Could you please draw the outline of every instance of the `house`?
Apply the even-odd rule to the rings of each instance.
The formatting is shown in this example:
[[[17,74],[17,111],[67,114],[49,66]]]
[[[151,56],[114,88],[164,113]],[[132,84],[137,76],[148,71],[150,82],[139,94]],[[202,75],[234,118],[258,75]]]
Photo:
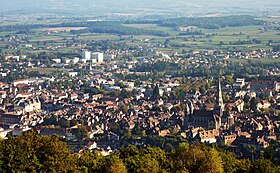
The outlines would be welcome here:
[[[219,134],[219,131],[215,129],[211,130],[209,130],[205,131],[205,130],[198,132],[198,133],[194,138],[194,140],[202,143],[215,143],[217,142],[216,138]]]
[[[271,106],[271,102],[270,104],[267,100],[261,100],[261,102],[257,103],[257,110],[266,109],[270,107]]]
[[[158,130],[158,136],[164,137],[165,136],[171,133],[170,132],[167,128],[166,130]]]
[[[90,142],[86,145],[85,149],[90,150],[98,148],[97,147],[97,143],[95,142]]]
[[[78,76],[78,72],[69,72],[69,77],[73,77]]]
[[[236,140],[237,136],[236,134],[230,134],[228,135],[223,135],[222,138],[223,144],[228,145],[230,145]]]
[[[78,99],[78,94],[74,93],[73,92],[70,96],[70,99],[75,101],[76,100]]]
[[[61,59],[52,59],[53,62],[59,64],[61,63]]]
[[[187,95],[188,98],[193,98],[197,99],[201,94],[199,91],[195,90],[192,90],[188,92]]]
[[[33,98],[35,99],[28,99],[26,100],[22,99],[15,102],[14,103],[14,110],[23,110],[23,113],[28,113],[36,111],[40,111],[41,109],[41,103],[39,99],[37,98]]]
[[[257,91],[263,89],[274,88],[274,83],[271,81],[252,81],[250,84],[250,89],[253,90]]]
[[[3,128],[0,128],[0,139],[2,139],[6,138],[7,134],[13,131],[13,129],[8,129],[4,130]]]
[[[233,88],[236,89],[240,89],[244,87],[245,85],[245,79],[243,78],[237,78],[235,83],[233,84]]]
[[[18,80],[12,81],[14,82],[12,83],[15,87],[16,86],[19,84],[29,84],[29,80],[28,79],[24,79],[22,80]]]
[[[3,99],[7,97],[7,92],[5,91],[0,91],[0,98],[1,98]]]
[[[242,99],[238,99],[238,100],[234,102],[235,107],[236,107],[238,112],[243,112],[245,103]]]
[[[275,82],[275,91],[279,92],[280,90],[280,82]]]
[[[1,124],[20,124],[24,118],[25,116],[21,114],[19,114],[15,112],[11,112],[7,113],[0,113],[0,120]]]
[[[25,99],[30,98],[34,95],[33,94],[32,92],[25,92],[23,93],[18,93],[15,98],[21,98]]]

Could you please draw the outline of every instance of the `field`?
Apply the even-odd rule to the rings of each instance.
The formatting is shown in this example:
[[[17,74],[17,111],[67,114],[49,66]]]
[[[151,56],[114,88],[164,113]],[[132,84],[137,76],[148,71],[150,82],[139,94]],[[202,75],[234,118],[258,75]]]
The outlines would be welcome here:
[[[251,62],[255,63],[270,64],[276,63],[280,63],[280,59],[279,58],[275,59],[268,59],[262,58],[260,59],[228,59],[228,61],[234,62],[245,63],[243,64],[249,63],[253,63]]]
[[[220,48],[229,49],[236,49],[240,50],[245,51],[262,48],[266,49],[269,48],[267,44],[269,40],[280,41],[280,35],[276,35],[280,32],[279,31],[273,30],[268,30],[264,31],[261,26],[256,26],[234,27],[229,27],[218,29],[204,29],[195,27],[191,27],[191,31],[199,31],[205,34],[203,35],[178,35],[181,33],[173,28],[163,27],[153,24],[126,24],[125,26],[147,29],[155,29],[161,31],[165,31],[171,35],[165,38],[146,37],[146,38],[157,39],[153,42],[157,41],[161,43],[168,39],[172,43],[178,45],[172,50],[177,50],[186,49],[184,50],[201,49],[203,50],[208,49],[222,49]],[[237,44],[234,42],[245,41],[249,41],[253,39],[261,40],[261,44],[253,44],[255,43],[247,44]],[[163,50],[169,51],[171,49],[164,49],[163,47],[162,51]],[[207,35],[211,35],[210,37],[206,37]],[[224,45],[220,45],[223,41]],[[137,36],[138,38],[142,36]]]
[[[79,30],[85,29],[88,27],[60,27],[56,28],[49,28],[41,29],[41,30],[49,32],[59,32],[64,31]]]
[[[75,30],[77,31],[87,28],[85,27],[45,27],[33,29],[31,33],[27,34],[29,44],[31,44],[35,47],[46,46],[60,46],[59,50],[55,51],[78,51],[79,47],[64,48],[62,45],[69,43],[86,43],[98,41],[109,41],[113,43],[124,43],[133,46],[140,46],[152,44],[160,44],[165,46],[156,47],[157,49],[165,52],[176,51],[180,53],[183,49],[184,51],[217,49],[247,51],[259,49],[268,49],[272,48],[268,44],[269,41],[273,40],[273,42],[280,42],[280,30],[266,29],[261,26],[226,27],[219,29],[204,29],[193,26],[188,28],[191,34],[183,34],[175,28],[160,26],[156,24],[123,24],[123,26],[146,30],[157,31],[168,33],[168,36],[158,36],[145,34],[141,35],[126,35],[102,33],[89,33],[73,34],[67,31]],[[4,26],[11,24],[16,24],[21,25],[26,24],[30,24],[30,20],[29,22],[24,21],[16,23],[13,21],[2,21],[0,25]],[[3,32],[0,32],[0,36],[11,35],[17,35],[21,37],[26,36],[23,32],[19,34],[16,32],[7,31]],[[46,20],[47,24],[54,24],[68,22],[76,22],[76,20],[71,21],[69,18],[64,21],[53,20]],[[41,52],[41,49],[33,50],[27,49],[25,46],[26,43],[19,43],[19,46],[23,52],[28,51],[37,52]],[[280,18],[261,18],[261,20],[270,21],[280,21]],[[2,50],[12,53],[14,51],[3,47]],[[39,20],[32,23],[41,24],[44,22]],[[252,40],[257,40],[259,43],[252,42]],[[48,52],[53,50],[44,50]],[[0,43],[0,46],[5,44]],[[194,33],[200,33],[198,34],[192,34]]]

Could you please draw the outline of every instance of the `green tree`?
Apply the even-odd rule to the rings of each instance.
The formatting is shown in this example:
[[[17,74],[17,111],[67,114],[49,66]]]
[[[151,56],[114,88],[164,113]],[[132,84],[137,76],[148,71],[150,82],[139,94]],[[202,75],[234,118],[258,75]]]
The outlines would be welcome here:
[[[237,160],[233,153],[225,151],[220,151],[219,155],[221,156],[223,162],[224,172],[231,173],[237,172],[236,171],[236,164]]]
[[[153,158],[151,154],[144,154],[146,155],[142,155],[139,160],[138,167],[135,172],[138,173],[156,173],[160,172],[160,167],[158,161],[154,158]]]
[[[156,100],[160,98],[159,89],[159,88],[158,84],[156,84],[153,90],[152,97],[151,98],[152,100]]]
[[[229,85],[233,85],[234,81],[233,77],[231,76],[227,76],[229,75],[225,76],[225,83]]]
[[[33,132],[27,132],[25,135],[16,137],[11,137],[7,140],[1,141],[0,148],[0,153],[2,153],[0,160],[0,170],[3,172],[64,172],[76,170],[76,159],[70,154],[66,144],[60,141],[59,140],[58,136],[51,136],[53,137],[45,136],[41,136],[37,135]]]
[[[102,155],[96,152],[87,151],[87,150],[83,152],[78,159],[77,164],[80,170],[85,169],[85,167],[88,172],[97,172],[101,169],[103,157]]]
[[[256,112],[257,108],[257,101],[255,97],[253,97],[250,102],[250,109],[255,112]]]
[[[206,88],[203,86],[199,88],[201,89],[199,91],[203,94],[207,93],[206,92]]]
[[[275,166],[274,166],[270,160],[260,159],[256,161],[255,161],[252,166],[251,171],[253,173],[275,173],[276,171],[279,172],[279,170],[277,171]]]
[[[105,166],[105,173],[126,173],[127,171],[125,166],[120,158],[116,155],[112,155],[111,157],[107,158],[107,159],[104,166]]]

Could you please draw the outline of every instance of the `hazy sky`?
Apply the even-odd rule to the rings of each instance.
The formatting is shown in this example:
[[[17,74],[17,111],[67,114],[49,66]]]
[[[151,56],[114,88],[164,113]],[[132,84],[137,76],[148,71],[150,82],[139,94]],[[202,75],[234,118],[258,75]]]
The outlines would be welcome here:
[[[280,8],[280,0],[1,0],[1,4],[0,13],[8,13],[12,12],[16,13],[25,12],[23,13],[30,12],[30,13],[39,12],[66,13],[76,15],[101,15],[113,13],[133,13],[131,14],[139,13],[143,14],[147,13],[162,14],[160,13],[168,14],[168,13],[172,14],[176,13],[181,14],[190,14],[226,12],[238,12],[242,11],[251,12],[262,12],[266,11],[271,12],[279,12]]]

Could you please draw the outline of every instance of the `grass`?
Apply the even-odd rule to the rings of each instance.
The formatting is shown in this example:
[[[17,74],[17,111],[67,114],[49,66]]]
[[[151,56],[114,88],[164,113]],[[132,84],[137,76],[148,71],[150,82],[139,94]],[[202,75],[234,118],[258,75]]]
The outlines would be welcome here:
[[[280,59],[279,58],[271,59],[273,58],[265,59],[267,58],[255,59],[257,58],[253,59],[252,58],[248,59],[228,59],[228,61],[242,63],[246,63],[244,64],[252,62],[254,63],[258,63],[258,62],[260,63],[267,64],[280,63]]]
[[[120,38],[119,36],[111,34],[92,34],[94,35],[88,34],[84,34],[80,36],[76,39],[81,40],[119,40]]]
[[[172,36],[174,36],[180,33],[173,28],[159,26],[156,24],[124,24],[124,26],[137,28],[142,29],[154,30],[158,31],[162,31],[168,33]]]
[[[45,35],[46,36],[41,36],[35,37],[30,40],[30,42],[45,41],[56,41],[64,39],[63,38],[59,36]]]

